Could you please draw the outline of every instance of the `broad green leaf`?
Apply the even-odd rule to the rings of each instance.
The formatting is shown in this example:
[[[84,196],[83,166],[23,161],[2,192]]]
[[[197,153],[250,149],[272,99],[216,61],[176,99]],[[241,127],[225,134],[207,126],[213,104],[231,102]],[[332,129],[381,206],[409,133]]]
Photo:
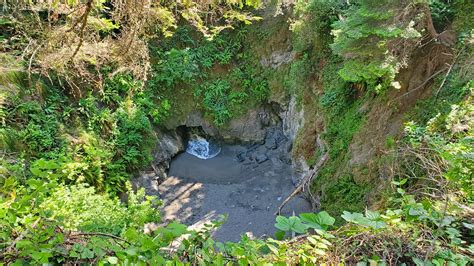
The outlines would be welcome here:
[[[288,231],[290,230],[290,226],[289,219],[283,216],[277,216],[276,218],[276,222],[275,227],[283,231]]]
[[[336,219],[331,216],[325,211],[322,211],[317,214],[317,222],[321,225],[333,225],[335,221],[335,220]]]
[[[181,224],[177,222],[171,222],[167,227],[167,229],[169,229],[173,235],[173,236],[178,237],[187,232],[187,226],[183,224]]]
[[[379,213],[375,211],[366,210],[366,217],[371,220],[376,220],[380,218],[380,213]]]
[[[302,221],[305,222],[308,227],[316,229],[323,229],[323,228],[320,223],[318,217],[315,213],[302,213],[298,216],[300,216]]]
[[[300,219],[301,218],[295,217],[297,216],[293,216],[289,218],[291,226],[291,230],[297,233],[303,233],[306,231],[307,227],[307,226],[302,223]]]
[[[322,211],[316,214],[314,213],[304,213],[300,214],[301,220],[306,223],[306,225],[312,228],[317,229],[324,229],[326,230],[329,226],[334,224],[335,220],[334,218],[329,215],[326,211]]]
[[[119,261],[117,257],[112,256],[107,258],[107,262],[109,262],[111,264],[118,264]]]
[[[345,211],[343,211],[343,215],[341,215],[342,218],[348,222],[350,222],[358,224],[365,218],[362,213],[352,213]]]

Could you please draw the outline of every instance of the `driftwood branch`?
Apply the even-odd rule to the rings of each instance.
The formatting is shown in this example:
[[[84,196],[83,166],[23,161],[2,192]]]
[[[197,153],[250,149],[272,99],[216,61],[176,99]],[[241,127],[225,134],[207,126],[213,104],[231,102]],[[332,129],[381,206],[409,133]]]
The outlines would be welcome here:
[[[281,209],[295,196],[301,192],[304,191],[305,187],[308,187],[315,176],[316,176],[320,169],[322,167],[329,157],[329,155],[327,151],[321,158],[317,164],[310,172],[300,183],[296,189],[285,199],[279,207],[275,215],[279,215],[281,213]]]

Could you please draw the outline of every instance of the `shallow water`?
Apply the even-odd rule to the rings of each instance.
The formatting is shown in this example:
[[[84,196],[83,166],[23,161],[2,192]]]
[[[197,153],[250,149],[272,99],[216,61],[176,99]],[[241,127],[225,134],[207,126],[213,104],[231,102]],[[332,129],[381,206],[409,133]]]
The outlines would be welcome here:
[[[159,187],[159,193],[164,201],[162,215],[164,220],[170,220],[177,219],[189,225],[200,227],[205,222],[216,217],[220,214],[228,214],[228,220],[214,235],[218,241],[236,241],[240,239],[240,235],[247,233],[256,237],[267,235],[273,236],[275,219],[274,213],[282,202],[294,189],[291,180],[292,171],[291,166],[278,158],[280,151],[267,152],[269,158],[265,162],[257,163],[254,159],[237,160],[237,154],[248,154],[249,148],[244,146],[234,145],[232,146],[223,146],[220,153],[213,158],[204,160],[187,153],[182,153],[172,160],[169,171],[168,177]],[[296,197],[285,206],[282,215],[289,215],[310,210],[310,204],[303,199]]]

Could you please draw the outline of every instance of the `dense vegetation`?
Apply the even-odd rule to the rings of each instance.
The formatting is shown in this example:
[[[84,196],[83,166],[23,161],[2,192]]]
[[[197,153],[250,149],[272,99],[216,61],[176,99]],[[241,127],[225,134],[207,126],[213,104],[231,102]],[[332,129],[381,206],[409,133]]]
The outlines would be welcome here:
[[[277,70],[265,68],[254,54],[277,29],[258,26],[260,1],[176,1],[142,2],[90,0],[46,3],[4,4],[0,21],[1,34],[0,105],[0,264],[142,264],[161,265],[288,264],[345,263],[349,264],[466,265],[474,262],[474,213],[474,81],[473,77],[474,3],[466,0],[379,1],[297,0],[289,10],[292,45],[296,55],[292,63]],[[209,121],[221,128],[253,107],[267,102],[273,94],[296,99],[309,120],[299,132],[294,149],[295,155],[302,155],[310,166],[315,165],[324,152],[314,147],[317,118],[323,119],[325,127],[322,138],[330,158],[311,185],[311,192],[319,197],[320,211],[289,217],[276,216],[276,227],[279,231],[273,239],[250,239],[244,235],[239,243],[215,243],[210,233],[224,221],[215,221],[199,232],[178,223],[160,224],[159,200],[132,189],[129,181],[134,174],[150,165],[158,127],[179,119],[192,109],[202,110]],[[387,136],[373,169],[358,169],[359,177],[385,173],[383,185],[376,187],[372,179],[358,179],[349,164],[351,142],[369,119],[365,105],[390,104],[392,99],[411,95],[397,91],[404,85],[397,78],[421,52],[436,47],[451,55],[444,68],[431,70],[419,89],[432,90],[406,114],[404,132],[398,136]]]

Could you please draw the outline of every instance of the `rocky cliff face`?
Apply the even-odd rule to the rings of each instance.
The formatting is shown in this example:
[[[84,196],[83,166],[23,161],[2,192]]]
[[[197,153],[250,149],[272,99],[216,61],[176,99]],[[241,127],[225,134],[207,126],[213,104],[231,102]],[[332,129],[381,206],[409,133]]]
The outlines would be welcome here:
[[[187,119],[179,126],[192,127],[201,127],[207,135],[227,142],[259,142],[263,141],[266,135],[266,128],[277,125],[279,120],[278,116],[273,111],[269,106],[260,106],[249,110],[246,114],[230,121],[224,127],[217,127],[205,119],[200,111],[194,111],[187,116]]]
[[[298,109],[297,104],[296,97],[292,96],[288,103],[280,113],[282,124],[283,131],[285,135],[294,146],[298,132],[305,122],[304,117],[304,107]],[[292,166],[294,173],[292,179],[293,183],[296,184],[309,172],[309,167],[305,160],[301,156],[293,154],[292,161]],[[287,152],[291,153],[291,149]]]
[[[150,168],[145,171],[140,172],[132,181],[132,182],[135,187],[144,187],[148,193],[152,194],[158,190],[158,185],[167,177],[166,172],[169,167],[170,160],[179,153],[185,150],[185,139],[179,129],[169,131],[159,130],[157,131],[158,141],[156,144],[153,155],[153,160],[150,166]]]

